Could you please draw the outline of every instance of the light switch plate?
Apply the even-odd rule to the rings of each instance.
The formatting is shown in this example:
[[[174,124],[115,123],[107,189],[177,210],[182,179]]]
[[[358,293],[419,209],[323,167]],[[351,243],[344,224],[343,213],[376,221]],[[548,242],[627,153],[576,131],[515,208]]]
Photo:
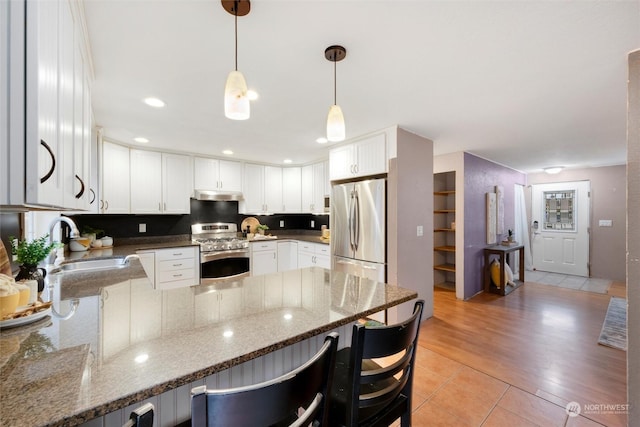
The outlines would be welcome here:
[[[417,228],[417,236],[419,237],[424,235],[424,230],[422,225],[418,225]]]
[[[146,233],[146,225],[145,223],[141,223],[140,225],[139,223],[139,233]]]
[[[285,222],[284,220],[280,220],[280,227],[283,228],[284,226]]]
[[[599,226],[602,227],[612,227],[612,220],[599,220]]]

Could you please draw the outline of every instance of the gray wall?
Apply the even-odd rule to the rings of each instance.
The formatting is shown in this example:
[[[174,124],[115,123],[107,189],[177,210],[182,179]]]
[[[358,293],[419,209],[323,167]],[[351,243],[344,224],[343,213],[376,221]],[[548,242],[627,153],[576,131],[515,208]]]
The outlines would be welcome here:
[[[528,174],[528,185],[548,183],[589,180],[591,184],[590,262],[591,268],[591,277],[605,279],[609,279],[621,282],[625,281],[626,235],[626,196],[625,192],[626,178],[626,165],[605,167],[578,169],[569,169],[554,175],[543,173]],[[527,186],[525,192],[528,205],[528,218],[531,218],[531,187]],[[602,227],[598,225],[600,219],[613,220],[613,227]]]

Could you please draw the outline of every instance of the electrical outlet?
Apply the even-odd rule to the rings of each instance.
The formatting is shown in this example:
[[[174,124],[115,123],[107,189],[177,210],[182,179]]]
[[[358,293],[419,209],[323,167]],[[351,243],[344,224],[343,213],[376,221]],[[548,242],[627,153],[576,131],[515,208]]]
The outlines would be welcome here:
[[[140,223],[139,226],[139,233],[146,233],[146,224],[144,223]]]
[[[311,220],[311,228],[315,228],[315,221],[313,220]]]
[[[417,226],[417,236],[419,237],[424,235],[424,230],[422,225],[418,225],[420,226]]]
[[[285,221],[284,220],[280,220],[280,227],[283,228],[284,228],[285,224]]]

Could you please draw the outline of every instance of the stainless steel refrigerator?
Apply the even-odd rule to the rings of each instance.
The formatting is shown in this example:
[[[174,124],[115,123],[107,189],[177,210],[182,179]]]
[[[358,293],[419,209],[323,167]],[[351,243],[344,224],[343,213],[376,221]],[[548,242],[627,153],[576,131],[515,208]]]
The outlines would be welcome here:
[[[332,266],[334,270],[342,271],[386,283],[386,179],[375,179],[333,185],[332,189],[330,225],[333,255]]]

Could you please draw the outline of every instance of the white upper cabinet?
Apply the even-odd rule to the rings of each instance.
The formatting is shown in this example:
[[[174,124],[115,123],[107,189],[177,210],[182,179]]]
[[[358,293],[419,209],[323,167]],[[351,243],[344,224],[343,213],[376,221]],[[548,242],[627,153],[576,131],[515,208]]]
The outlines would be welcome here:
[[[282,184],[283,202],[282,200],[283,208],[282,213],[300,213],[302,209],[302,199],[301,167],[287,167],[282,169]]]
[[[352,178],[387,173],[386,133],[380,133],[330,150],[330,179],[335,180]]]
[[[190,206],[191,182],[190,178],[191,174],[186,171],[190,171],[191,165],[190,158],[184,155],[170,154],[162,153],[162,161],[163,213],[170,214],[186,214],[190,213]]]
[[[162,213],[162,154],[158,152],[130,149],[131,206],[130,213],[137,214]]]
[[[282,183],[282,168],[273,166],[267,166],[247,163],[245,165],[243,191],[244,201],[240,204],[241,212],[249,214],[266,213],[278,213],[282,211],[283,200]]]
[[[90,97],[90,72],[83,62],[86,56],[82,9],[76,1],[33,1],[15,0],[2,3],[0,10],[0,37],[3,41],[0,48],[0,75],[1,95],[0,112],[3,134],[0,138],[0,166],[12,179],[0,187],[0,205],[13,206],[35,206],[47,208],[75,210],[88,208],[87,185],[89,173],[86,151],[83,144],[90,141],[90,136],[83,133],[85,107],[91,103],[85,101],[84,96]]]
[[[242,191],[242,163],[238,162],[199,157],[194,157],[194,189],[199,190],[238,191]]]
[[[278,213],[283,211],[283,199],[282,168],[273,166],[265,166],[265,171],[264,175],[265,179],[265,184],[264,193],[265,197],[264,201],[265,207],[264,211],[271,213]]]
[[[150,151],[130,149],[131,201],[131,214],[155,214],[159,213],[172,214],[182,214],[189,213],[190,209],[189,197],[190,193],[190,160],[188,156],[163,153]]]
[[[301,183],[302,181],[302,211],[312,213],[320,213],[324,212],[324,198],[326,189],[324,163],[320,162],[312,165],[304,166],[302,169]]]
[[[102,144],[102,156],[100,202],[100,209],[101,213],[116,214],[130,213],[130,163],[129,148],[116,144],[105,141]]]

